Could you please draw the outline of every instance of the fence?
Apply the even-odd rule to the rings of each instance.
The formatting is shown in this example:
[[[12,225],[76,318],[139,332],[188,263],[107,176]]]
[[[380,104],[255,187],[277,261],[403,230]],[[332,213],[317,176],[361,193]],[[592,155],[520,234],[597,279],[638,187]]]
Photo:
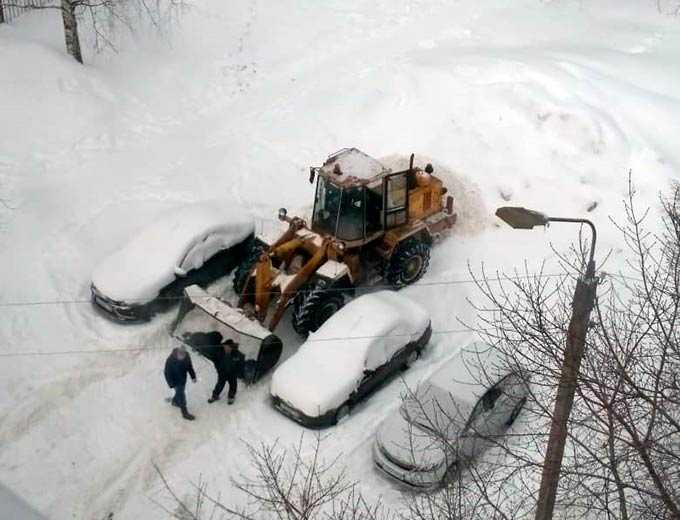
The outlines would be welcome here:
[[[22,14],[36,8],[42,8],[52,6],[56,7],[58,4],[56,0],[0,0],[0,23],[7,23],[18,17]]]

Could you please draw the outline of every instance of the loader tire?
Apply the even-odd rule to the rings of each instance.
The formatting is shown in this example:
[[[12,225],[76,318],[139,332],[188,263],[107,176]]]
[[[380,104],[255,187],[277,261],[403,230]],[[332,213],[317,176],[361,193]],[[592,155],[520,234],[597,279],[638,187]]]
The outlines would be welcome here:
[[[267,250],[267,246],[261,242],[254,239],[247,247],[245,256],[236,269],[234,274],[233,283],[233,288],[236,294],[240,295],[244,288],[252,271],[253,267],[257,262],[262,253]]]
[[[390,260],[386,272],[386,281],[391,285],[398,288],[414,283],[422,277],[427,270],[429,264],[431,247],[429,243],[416,239],[409,239],[398,245]]]
[[[315,332],[328,319],[337,311],[344,306],[344,297],[341,291],[334,288],[323,281],[320,281],[304,288],[296,295],[293,306],[294,306],[292,321],[293,327],[297,333],[304,337],[308,336],[310,332]]]

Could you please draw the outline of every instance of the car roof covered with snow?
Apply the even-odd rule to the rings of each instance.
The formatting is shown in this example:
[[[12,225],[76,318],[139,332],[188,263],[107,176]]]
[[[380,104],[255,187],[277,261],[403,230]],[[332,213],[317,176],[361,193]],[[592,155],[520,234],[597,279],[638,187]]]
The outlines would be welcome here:
[[[201,267],[210,255],[239,243],[254,231],[254,221],[249,212],[242,207],[220,201],[204,201],[176,208],[163,213],[152,223],[141,230],[124,246],[101,262],[95,269],[92,276],[92,282],[99,292],[112,300],[129,303],[146,303],[154,299],[161,289],[176,279],[175,267],[181,267],[186,271]]]
[[[354,180],[365,181],[371,180],[380,175],[391,173],[391,170],[385,167],[382,163],[363,152],[355,148],[345,148],[329,156],[320,170],[322,174],[336,181],[343,182]]]
[[[372,370],[386,363],[401,347],[422,337],[430,323],[429,315],[423,307],[404,296],[392,291],[381,291],[362,296],[349,303],[335,314],[299,348],[298,352],[279,367],[272,377],[271,393],[311,417],[318,416],[341,405],[358,385],[364,375],[364,370]]]

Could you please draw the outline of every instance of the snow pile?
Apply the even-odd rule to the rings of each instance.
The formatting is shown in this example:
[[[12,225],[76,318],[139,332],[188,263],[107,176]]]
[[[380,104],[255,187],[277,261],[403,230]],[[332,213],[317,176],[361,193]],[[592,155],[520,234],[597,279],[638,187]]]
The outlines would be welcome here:
[[[366,370],[372,371],[389,361],[397,351],[410,342],[418,340],[425,332],[430,322],[428,313],[422,306],[402,295],[391,291],[380,291],[354,299],[334,315],[299,348],[298,352],[279,367],[272,376],[271,395],[279,397],[310,417],[319,416],[340,406],[358,386]]]
[[[144,229],[121,249],[109,257],[96,267],[92,276],[92,282],[102,294],[116,301],[144,303],[153,300],[161,289],[176,279],[176,267],[186,272],[199,268],[218,251],[231,247],[241,242],[254,231],[254,223],[246,208],[227,204],[223,201],[207,201],[189,205],[171,210],[158,217],[156,221]]]
[[[422,169],[429,163],[433,166],[433,175],[442,180],[444,186],[447,190],[447,195],[454,197],[454,212],[459,216],[453,230],[456,235],[474,235],[481,232],[493,222],[493,215],[486,206],[480,188],[472,175],[464,175],[451,169],[440,160],[416,153],[414,159],[414,167]],[[408,168],[411,156],[400,154],[393,154],[380,159],[382,163],[393,171],[402,171]]]

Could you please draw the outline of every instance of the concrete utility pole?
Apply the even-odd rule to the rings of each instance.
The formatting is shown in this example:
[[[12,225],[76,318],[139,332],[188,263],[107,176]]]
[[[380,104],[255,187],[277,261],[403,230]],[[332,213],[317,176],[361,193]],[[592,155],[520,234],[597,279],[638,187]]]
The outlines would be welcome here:
[[[531,229],[537,225],[546,225],[549,221],[585,224],[589,226],[592,232],[592,238],[588,263],[585,274],[578,279],[573,298],[571,319],[569,324],[563,362],[553,414],[538,499],[535,520],[552,520],[557,490],[568,430],[568,421],[572,407],[582,358],[584,353],[586,336],[591,312],[594,306],[597,287],[594,256],[596,240],[596,229],[591,221],[584,219],[578,219],[549,217],[541,213],[523,208],[506,207],[497,209],[496,215],[515,229]]]
[[[573,403],[581,361],[584,353],[586,336],[590,315],[595,302],[597,283],[594,275],[595,267],[594,262],[590,261],[585,276],[578,279],[573,299],[571,319],[569,325],[562,369],[553,414],[547,450],[544,463],[535,520],[552,520],[561,467],[568,430],[568,421]]]

